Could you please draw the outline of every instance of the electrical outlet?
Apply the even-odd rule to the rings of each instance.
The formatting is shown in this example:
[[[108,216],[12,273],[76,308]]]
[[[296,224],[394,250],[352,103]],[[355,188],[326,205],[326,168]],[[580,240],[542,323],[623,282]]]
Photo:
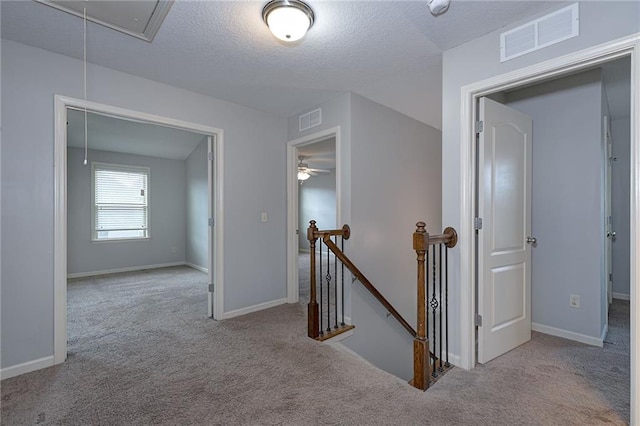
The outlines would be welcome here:
[[[267,212],[263,211],[262,213],[261,211],[261,222],[266,223],[264,222],[268,222],[268,217]]]
[[[174,246],[170,248],[171,253],[176,253],[177,251],[177,247]]]
[[[574,308],[580,308],[580,297],[579,295],[571,294],[570,296],[569,305]]]

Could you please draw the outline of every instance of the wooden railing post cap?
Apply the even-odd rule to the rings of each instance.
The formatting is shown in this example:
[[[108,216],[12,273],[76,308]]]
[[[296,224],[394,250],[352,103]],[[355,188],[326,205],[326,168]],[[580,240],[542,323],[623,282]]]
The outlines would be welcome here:
[[[343,234],[343,238],[345,239],[349,239],[350,237],[350,229],[349,225],[345,224],[342,228]]]
[[[307,230],[307,238],[310,242],[314,242],[317,238],[316,233],[317,229],[315,220],[310,220],[310,225]]]
[[[449,241],[446,244],[448,248],[452,248],[456,246],[457,244],[458,238],[456,230],[452,227],[446,227],[443,233],[449,237]]]
[[[413,235],[413,249],[417,251],[426,251],[428,244],[428,235],[426,231],[426,224],[421,221],[416,224],[417,228]]]

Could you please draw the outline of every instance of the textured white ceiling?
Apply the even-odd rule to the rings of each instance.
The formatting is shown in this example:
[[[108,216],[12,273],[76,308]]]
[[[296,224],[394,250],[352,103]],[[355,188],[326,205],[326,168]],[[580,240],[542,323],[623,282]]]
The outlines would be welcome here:
[[[204,135],[153,124],[136,122],[93,113],[87,113],[88,149],[139,155],[178,160],[184,160],[205,139]],[[85,143],[84,134],[84,111],[68,110],[67,121],[67,146],[77,148],[83,148]]]
[[[425,1],[347,1],[307,0],[316,13],[316,22],[304,39],[292,46],[276,40],[261,20],[261,10],[266,1],[245,1],[176,1],[152,44],[147,43],[90,22],[88,30],[88,58],[90,62],[287,117],[346,91],[353,91],[429,124],[440,127],[441,52],[517,20],[561,4],[556,1],[469,1],[453,0],[449,11],[437,18],[430,14]],[[28,0],[8,1],[1,1],[2,37],[77,58],[82,58],[82,19]]]

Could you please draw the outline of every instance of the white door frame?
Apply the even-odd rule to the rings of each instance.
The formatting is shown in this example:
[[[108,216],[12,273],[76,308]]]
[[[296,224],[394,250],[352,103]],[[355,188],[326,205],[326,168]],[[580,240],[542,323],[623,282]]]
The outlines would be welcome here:
[[[474,268],[475,256],[473,221],[475,209],[475,135],[474,124],[476,119],[477,101],[480,97],[552,78],[556,78],[623,57],[631,56],[631,168],[630,172],[631,192],[630,233],[631,237],[630,252],[631,364],[631,425],[636,421],[636,407],[640,407],[640,377],[637,373],[637,369],[640,364],[640,327],[638,321],[637,309],[640,305],[640,293],[636,291],[636,282],[640,276],[639,263],[635,260],[640,253],[640,55],[640,32],[631,36],[615,40],[534,65],[467,85],[461,88],[461,156],[460,160],[461,196],[460,223],[460,263],[458,267],[460,282],[460,366],[467,369],[473,368],[476,362],[475,356],[475,333],[473,319],[475,308],[475,272]]]
[[[207,269],[208,285],[215,285],[216,281],[215,270],[215,254],[214,245],[216,233],[214,228],[215,222],[211,222],[216,215],[215,208],[216,202],[215,197],[211,197],[211,191],[217,192],[214,188],[216,180],[215,175],[216,171],[215,162],[215,157],[217,141],[217,134],[207,135],[207,173],[208,189],[209,193],[207,205],[208,217],[208,231],[207,240],[209,249],[207,259]],[[216,319],[215,292],[207,291],[208,317]]]
[[[341,158],[340,126],[331,128],[308,135],[288,142],[287,147],[287,303],[297,303],[299,299],[298,264],[298,236],[295,232],[298,228],[298,191],[297,168],[298,164],[297,151],[298,147],[311,144],[330,137],[335,137],[336,167],[336,223],[341,225],[341,177],[342,173]],[[307,231],[300,229],[301,233]]]
[[[67,356],[67,125],[67,107],[85,109],[91,112],[120,118],[154,124],[214,136],[215,140],[215,177],[211,177],[215,184],[215,200],[211,200],[215,206],[214,258],[213,263],[215,278],[214,307],[215,319],[221,318],[224,313],[223,229],[223,130],[217,128],[112,106],[95,102],[63,96],[54,95],[54,242],[54,365],[64,362]],[[209,169],[213,164],[209,163]]]

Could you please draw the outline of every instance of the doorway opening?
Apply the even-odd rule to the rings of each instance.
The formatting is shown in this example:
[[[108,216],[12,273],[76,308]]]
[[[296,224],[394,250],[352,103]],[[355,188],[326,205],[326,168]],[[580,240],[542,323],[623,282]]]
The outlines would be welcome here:
[[[310,283],[309,270],[310,257],[309,242],[307,238],[306,231],[311,220],[315,220],[319,229],[336,229],[340,226],[336,220],[337,210],[336,187],[336,160],[335,135],[326,139],[297,147],[298,165],[298,196],[299,250],[298,254],[299,258],[298,268],[299,272],[299,300],[305,307],[309,300],[309,287]]]
[[[607,43],[537,65],[462,87],[462,97],[463,109],[461,118],[465,129],[462,133],[463,151],[461,166],[461,174],[463,193],[463,204],[470,208],[461,210],[461,234],[470,238],[461,245],[460,272],[462,285],[461,300],[461,364],[467,368],[472,368],[478,359],[475,350],[476,341],[475,334],[477,318],[474,313],[486,308],[478,306],[478,311],[474,308],[479,301],[475,289],[475,285],[482,286],[481,273],[475,269],[475,260],[481,248],[475,246],[473,237],[478,221],[476,205],[481,203],[476,200],[476,170],[479,166],[474,165],[478,150],[476,139],[475,125],[478,115],[478,99],[497,93],[527,87],[535,83],[546,82],[571,75],[577,72],[590,70],[621,58],[630,58],[631,75],[630,80],[630,120],[628,125],[630,137],[629,180],[630,217],[629,221],[630,233],[629,258],[630,325],[631,353],[630,357],[631,399],[631,423],[635,418],[635,411],[637,396],[636,387],[638,380],[635,373],[637,353],[634,346],[637,341],[638,328],[636,324],[635,305],[635,282],[637,275],[637,263],[635,258],[638,248],[637,207],[638,145],[638,84],[637,35]],[[601,262],[605,256],[599,256],[584,262]],[[606,285],[598,289],[605,292],[604,300],[606,301]],[[596,233],[603,227],[599,225]],[[571,301],[567,297],[566,304]]]
[[[306,235],[309,220],[316,220],[322,229],[333,229],[341,223],[340,210],[341,177],[340,156],[340,128],[336,127],[287,142],[287,202],[288,206],[287,271],[287,303],[297,303],[309,295],[305,290],[309,283],[308,270],[301,272],[301,266],[308,265],[308,253],[309,248]],[[314,175],[307,178],[303,175],[299,176],[298,171],[305,171],[304,168],[315,169]]]
[[[164,273],[169,281],[180,279],[181,273],[190,270],[199,277],[189,277],[188,281],[197,281],[194,292],[206,299],[206,309],[201,313],[215,319],[222,315],[222,177],[222,130],[214,128],[76,99],[55,96],[55,149],[56,169],[55,246],[54,361],[59,364],[67,358],[67,279],[83,280],[87,277],[113,278],[113,273],[131,273],[128,277],[144,287],[144,274]],[[89,138],[84,137],[85,114]]]
[[[475,233],[478,243],[478,314],[487,319],[478,331],[478,361],[486,362],[529,340],[532,330],[602,347],[608,331],[608,309],[612,299],[613,277],[618,290],[617,299],[629,300],[629,246],[627,238],[616,239],[615,227],[629,233],[629,177],[630,62],[628,56],[595,68],[534,85],[491,94],[486,98],[480,98],[479,119],[484,125],[478,132],[478,215],[484,226]],[[526,165],[520,171],[518,158],[508,158],[513,143],[521,133],[506,131],[505,123],[522,132],[526,125],[517,120],[517,113],[525,114],[533,130],[523,133],[522,146],[528,148]],[[618,269],[614,275],[612,254],[615,247]],[[519,253],[526,257],[516,262],[514,257]],[[505,187],[504,180],[510,180],[514,185]],[[612,185],[612,174],[616,175],[616,184]],[[520,157],[523,152],[511,151]],[[520,273],[514,274],[516,264]],[[495,340],[500,333],[505,337]],[[506,264],[499,263],[502,256]]]

